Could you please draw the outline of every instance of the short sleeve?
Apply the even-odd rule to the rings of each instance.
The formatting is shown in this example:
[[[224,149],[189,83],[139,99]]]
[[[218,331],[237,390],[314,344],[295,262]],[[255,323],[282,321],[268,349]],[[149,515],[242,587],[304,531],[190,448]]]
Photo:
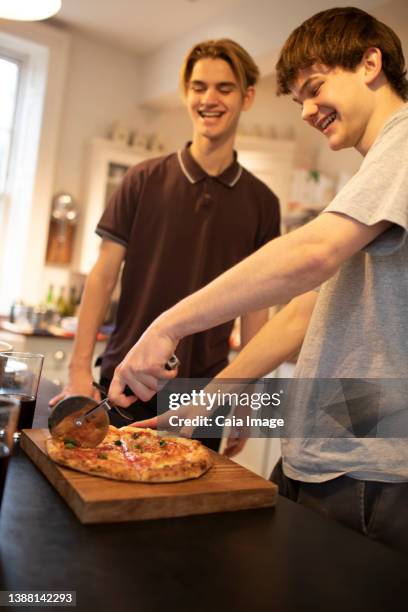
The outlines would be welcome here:
[[[393,120],[385,126],[365,158],[359,170],[342,189],[323,212],[334,212],[346,215],[364,224],[370,226],[382,221],[389,221],[394,225],[378,237],[366,247],[365,251],[375,255],[387,255],[398,250],[404,244],[408,227],[408,112],[404,112],[398,120]]]
[[[140,193],[142,178],[140,171],[136,165],[128,171],[119,186],[113,194],[95,230],[97,234],[103,238],[107,238],[124,246],[127,247],[129,241],[134,220],[137,209],[138,199]]]

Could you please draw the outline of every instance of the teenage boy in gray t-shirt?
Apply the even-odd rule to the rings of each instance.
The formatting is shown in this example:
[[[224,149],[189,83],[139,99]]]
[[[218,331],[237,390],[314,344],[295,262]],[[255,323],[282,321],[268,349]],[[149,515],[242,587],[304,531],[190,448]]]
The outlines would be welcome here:
[[[160,378],[173,378],[163,367],[182,338],[259,307],[288,301],[296,295],[322,285],[314,315],[303,346],[296,375],[301,378],[322,379],[397,379],[397,388],[406,375],[408,352],[408,265],[408,105],[408,84],[400,41],[391,29],[360,9],[350,8],[329,9],[311,17],[291,34],[284,46],[277,65],[278,94],[290,94],[302,106],[302,118],[324,135],[333,151],[353,146],[365,157],[360,170],[318,218],[301,228],[270,243],[202,289],[157,318],[117,369],[109,392],[112,400],[125,407],[129,401],[121,393],[127,383],[140,397],[152,397]],[[316,414],[311,383],[311,396],[304,392],[291,407],[300,437],[288,440],[283,446],[283,465],[274,472],[282,493],[371,536],[408,552],[408,522],[405,517],[408,500],[408,445],[402,417],[399,441],[382,436],[375,439],[355,432],[347,422],[352,414]],[[401,399],[392,387],[385,400],[372,393],[372,411],[380,415],[385,408],[401,417]],[[392,396],[395,406],[386,405]],[[311,429],[314,437],[304,437]],[[353,408],[358,415],[358,401]]]

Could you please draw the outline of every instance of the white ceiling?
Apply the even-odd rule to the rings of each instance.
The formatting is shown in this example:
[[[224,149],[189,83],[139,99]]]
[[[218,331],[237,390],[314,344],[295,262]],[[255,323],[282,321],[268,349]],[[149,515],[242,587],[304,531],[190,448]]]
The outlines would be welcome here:
[[[64,27],[79,31],[87,36],[144,58],[139,65],[141,86],[139,103],[153,108],[179,104],[178,87],[178,71],[186,51],[200,39],[228,37],[238,41],[251,53],[258,65],[263,77],[272,72],[280,49],[289,32],[312,14],[330,7],[354,5],[370,12],[374,11],[381,5],[408,4],[406,0],[304,0],[62,0],[63,8],[51,22],[57,22]]]
[[[62,8],[54,20],[65,23],[83,32],[110,43],[115,46],[131,51],[139,55],[145,54],[173,40],[178,36],[210,20],[242,3],[242,0],[62,0],[63,4]]]
[[[216,23],[218,19],[224,22],[229,21],[233,24],[237,16],[247,13],[250,22],[259,10],[260,16],[267,9],[270,16],[268,20],[271,33],[271,47],[278,30],[282,29],[278,37],[284,39],[288,32],[285,20],[280,21],[279,16],[283,12],[296,23],[317,11],[334,6],[351,4],[369,10],[387,0],[335,0],[331,2],[315,0],[62,0],[63,4],[62,9],[52,21],[60,22],[113,45],[140,55],[145,55],[200,27]]]

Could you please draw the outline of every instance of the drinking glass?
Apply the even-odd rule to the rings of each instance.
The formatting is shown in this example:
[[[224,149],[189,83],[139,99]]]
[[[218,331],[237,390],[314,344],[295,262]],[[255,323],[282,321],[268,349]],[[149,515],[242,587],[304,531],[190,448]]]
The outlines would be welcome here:
[[[19,401],[15,398],[10,397],[6,395],[2,395],[0,398],[0,506],[1,508],[1,503],[8,465],[10,455],[13,447],[14,435],[17,426],[19,410]]]
[[[21,430],[27,428],[32,428],[38,388],[43,364],[44,356],[40,354],[12,352],[2,352],[0,355],[0,395],[6,395],[16,398],[20,403],[20,409],[17,429],[14,435],[14,440],[19,440],[21,434]]]

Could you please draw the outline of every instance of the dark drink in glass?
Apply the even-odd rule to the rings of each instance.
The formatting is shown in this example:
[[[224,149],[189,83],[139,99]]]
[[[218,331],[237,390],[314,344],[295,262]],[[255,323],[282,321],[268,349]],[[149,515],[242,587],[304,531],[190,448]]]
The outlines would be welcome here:
[[[0,507],[2,500],[4,487],[6,478],[9,459],[10,452],[8,447],[0,441]]]
[[[9,459],[13,447],[14,433],[17,425],[19,410],[19,402],[14,398],[3,395],[0,395],[0,508],[6,478]]]
[[[40,354],[11,352],[0,352],[0,396],[5,395],[14,398],[19,401],[21,406],[20,414],[14,435],[16,441],[20,439],[22,429],[32,429],[37,394],[44,356]]]
[[[20,410],[18,422],[17,427],[17,432],[21,432],[21,430],[26,429],[31,429],[33,424],[34,415],[36,403],[36,398],[32,396],[22,395],[13,395],[20,403]]]

